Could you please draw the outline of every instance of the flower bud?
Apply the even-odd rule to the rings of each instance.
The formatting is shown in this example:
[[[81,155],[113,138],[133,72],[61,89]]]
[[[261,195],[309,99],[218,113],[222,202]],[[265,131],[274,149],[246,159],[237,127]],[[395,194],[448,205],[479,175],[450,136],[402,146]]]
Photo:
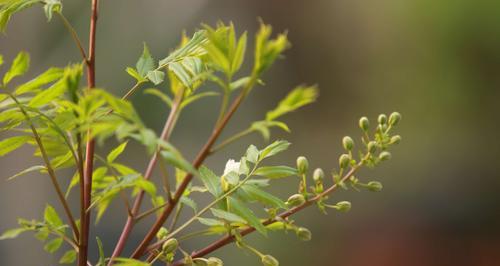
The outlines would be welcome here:
[[[398,124],[401,119],[401,114],[397,112],[394,112],[390,115],[389,120],[389,125],[394,126]]]
[[[387,151],[384,151],[379,154],[379,158],[381,161],[385,161],[391,159],[391,153]]]
[[[350,156],[347,154],[342,154],[339,158],[339,164],[342,169],[346,168],[349,164],[350,160]]]
[[[336,204],[337,208],[338,211],[345,212],[349,211],[351,208],[351,203],[347,201],[341,201]]]
[[[178,247],[178,243],[177,239],[173,238],[169,239],[163,243],[162,247],[162,251],[167,254],[174,252]]]
[[[316,183],[321,182],[324,178],[324,173],[322,169],[321,168],[317,168],[317,170],[316,168],[313,174],[313,179]]]
[[[367,117],[363,117],[361,118],[360,118],[359,122],[359,126],[362,130],[366,132],[367,130],[368,132],[369,126],[369,121]]]
[[[225,192],[229,191],[231,186],[230,185],[230,184],[226,179],[224,175],[223,176],[222,175],[220,179],[221,181],[221,186],[224,192]]]
[[[401,136],[400,135],[396,135],[392,137],[391,136],[390,144],[399,144],[401,140]]]
[[[265,266],[279,266],[279,262],[273,256],[269,255],[264,255],[261,257],[262,263]]]
[[[156,237],[160,240],[165,239],[163,238],[167,237],[168,233],[168,231],[165,227],[161,227],[163,228],[159,228],[161,229],[157,232]]]
[[[223,261],[220,259],[215,257],[211,257],[209,258],[208,259],[208,266],[223,266]]]
[[[342,141],[344,149],[348,151],[351,151],[354,145],[354,142],[352,138],[348,136],[345,136]]]
[[[297,158],[297,169],[299,174],[304,174],[308,171],[309,167],[309,164],[307,158],[303,157],[305,156],[301,156]]]
[[[367,146],[368,152],[371,154],[375,153],[376,149],[377,149],[377,145],[375,141],[370,141]]]
[[[311,231],[306,228],[302,227],[301,227],[296,230],[296,233],[299,239],[303,241],[310,241],[312,237]]]
[[[287,201],[287,205],[290,207],[293,207],[301,205],[305,202],[305,199],[303,195],[301,194],[295,194],[291,196],[290,196]]]
[[[367,188],[371,191],[376,192],[378,192],[382,190],[383,186],[380,182],[376,181],[372,181],[367,184]]]
[[[380,114],[378,118],[378,123],[381,125],[383,125],[387,123],[387,116],[384,114]]]

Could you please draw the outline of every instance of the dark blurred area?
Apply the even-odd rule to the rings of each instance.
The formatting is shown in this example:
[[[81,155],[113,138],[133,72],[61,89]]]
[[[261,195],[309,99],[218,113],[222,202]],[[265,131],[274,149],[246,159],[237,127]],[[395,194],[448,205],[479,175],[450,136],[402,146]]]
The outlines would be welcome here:
[[[254,234],[248,240],[264,252],[273,254],[282,265],[417,266],[475,265],[484,266],[500,265],[500,142],[497,137],[500,126],[500,1],[478,0],[383,0],[253,1],[183,0],[116,1],[102,0],[97,35],[97,84],[120,96],[134,83],[124,70],[127,66],[134,65],[142,50],[143,41],[147,42],[155,58],[162,58],[177,44],[183,28],[191,33],[202,23],[214,24],[218,20],[233,21],[239,31],[248,30],[252,37],[258,26],[257,17],[273,25],[277,32],[287,30],[292,47],[264,78],[266,85],[258,88],[239,111],[225,132],[226,136],[248,126],[250,122],[260,119],[293,87],[302,83],[319,85],[321,95],[317,103],[286,117],[293,134],[274,132],[273,138],[285,138],[293,143],[291,150],[281,158],[280,163],[294,164],[296,156],[307,155],[313,167],[332,168],[342,150],[340,140],[345,135],[358,136],[357,120],[365,114],[374,121],[379,113],[401,112],[403,119],[399,131],[404,141],[393,150],[393,159],[374,170],[363,171],[358,177],[367,180],[378,179],[385,185],[382,193],[343,191],[332,196],[331,201],[350,200],[354,208],[347,214],[332,212],[326,216],[311,208],[295,216],[296,223],[310,228],[313,234],[312,242],[300,242],[294,234],[273,233],[268,239]],[[0,36],[0,51],[8,63],[22,48],[31,54],[31,76],[53,65],[61,66],[80,61],[78,52],[59,20],[47,23],[41,8],[33,8],[13,17],[5,36]],[[59,207],[47,176],[32,175],[0,183],[0,232],[16,226],[16,217],[40,218],[46,201]],[[173,142],[192,159],[208,136],[218,111],[218,101],[203,100],[185,112],[174,133]],[[16,240],[0,242],[0,265],[56,265],[58,258],[45,253],[42,244],[27,233]],[[122,205],[116,204],[93,232],[103,239],[106,252],[110,255],[126,216]],[[168,111],[157,98],[139,93],[133,100],[143,119],[151,127],[159,131]],[[64,12],[86,43],[90,1],[64,1]],[[28,148],[0,160],[0,173],[5,178],[38,162]],[[206,161],[210,167],[221,173],[226,159],[239,157],[249,144],[265,145],[260,136],[255,135]],[[224,259],[226,265],[260,265],[258,258],[239,250],[233,244],[214,254]],[[143,148],[134,146],[123,160],[142,171],[147,160]],[[279,181],[273,189],[284,198],[292,192],[297,182]],[[139,242],[151,220],[136,228],[133,240]],[[187,250],[203,247],[204,241],[190,241]],[[92,252],[95,259],[97,248],[93,244]],[[247,63],[251,62],[251,53],[247,53]],[[98,148],[104,152],[111,146]]]

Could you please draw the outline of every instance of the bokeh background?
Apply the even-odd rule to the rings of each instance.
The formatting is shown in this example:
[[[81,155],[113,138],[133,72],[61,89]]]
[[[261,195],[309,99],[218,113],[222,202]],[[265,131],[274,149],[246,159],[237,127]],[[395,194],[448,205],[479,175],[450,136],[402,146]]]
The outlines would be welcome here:
[[[390,0],[368,1],[359,0],[289,1],[174,0],[119,1],[103,0],[101,6],[97,37],[97,84],[120,96],[133,82],[124,71],[126,66],[134,65],[141,52],[143,41],[147,42],[154,56],[161,59],[176,45],[183,28],[192,33],[202,22],[213,24],[218,20],[233,21],[240,32],[247,29],[252,36],[258,27],[257,17],[273,25],[277,31],[287,30],[293,46],[265,77],[266,85],[255,90],[226,131],[226,136],[259,119],[293,87],[302,83],[319,85],[322,93],[317,103],[287,117],[293,134],[274,133],[272,138],[286,138],[293,143],[291,150],[277,161],[293,165],[297,155],[307,155],[313,167],[333,167],[341,150],[340,140],[344,135],[358,135],[357,119],[365,114],[374,120],[379,113],[401,112],[404,116],[399,131],[404,140],[393,152],[393,159],[376,170],[364,171],[362,176],[368,179],[380,179],[385,186],[382,193],[348,191],[335,194],[332,200],[350,200],[354,208],[347,214],[332,212],[325,217],[312,207],[295,217],[296,223],[309,227],[313,233],[313,241],[306,243],[297,240],[294,234],[273,233],[268,239],[253,234],[248,241],[279,259],[282,265],[416,266],[471,265],[500,265],[500,142],[497,137],[500,126],[500,1],[478,0]],[[58,19],[47,24],[41,8],[34,8],[13,17],[6,36],[0,36],[0,51],[9,62],[21,48],[32,55],[32,76],[53,65],[63,66],[81,59],[70,38]],[[0,231],[15,227],[16,217],[39,218],[46,202],[58,206],[47,176],[29,175],[12,182],[0,181]],[[185,112],[173,136],[174,143],[183,150],[187,158],[192,158],[205,140],[216,115],[218,102],[212,99],[202,101]],[[57,259],[45,253],[40,243],[27,233],[15,241],[0,241],[0,265],[57,265]],[[168,111],[158,99],[138,93],[133,100],[143,119],[150,127],[159,130]],[[96,232],[104,240],[106,252],[111,252],[125,216],[122,205],[117,204],[104,217]],[[86,43],[90,1],[64,1],[64,12]],[[36,162],[28,148],[0,160],[0,174],[6,177]],[[264,144],[260,136],[252,136],[207,161],[208,165],[220,172],[226,160],[240,156],[249,143]],[[258,259],[231,246],[215,253],[225,260],[226,265],[261,265]],[[147,159],[142,148],[133,146],[123,160],[142,170]],[[274,187],[276,193],[287,198],[296,182],[282,181]],[[189,242],[186,250],[199,249],[206,241]],[[132,235],[135,242],[139,240],[150,220]]]

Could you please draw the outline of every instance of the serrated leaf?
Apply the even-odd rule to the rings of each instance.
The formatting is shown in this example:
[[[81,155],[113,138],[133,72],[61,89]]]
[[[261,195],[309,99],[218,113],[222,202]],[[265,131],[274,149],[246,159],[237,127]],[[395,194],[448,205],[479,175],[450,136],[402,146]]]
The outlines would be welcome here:
[[[157,70],[152,70],[154,71],[149,71],[146,75],[147,78],[156,85],[157,85],[163,82],[165,77],[165,73],[161,71]]]
[[[282,140],[278,140],[269,145],[260,152],[260,158],[261,160],[275,155],[281,152],[287,150],[291,143],[287,142],[289,141]]]
[[[155,66],[155,61],[153,57],[152,57],[146,44],[147,43],[144,43],[143,52],[136,64],[137,73],[138,73],[140,77],[145,77],[148,73],[149,72],[154,70]]]
[[[28,70],[29,66],[30,59],[29,54],[23,51],[23,52],[18,53],[18,54],[15,59],[14,59],[10,68],[5,74],[3,78],[3,84],[6,85],[15,77],[22,75]]]
[[[46,167],[42,165],[35,165],[37,166],[33,166],[26,169],[8,178],[9,181],[13,179],[31,172],[46,170]]]
[[[159,62],[159,67],[164,67],[173,62],[179,61],[186,57],[191,56],[200,56],[206,53],[203,48],[203,44],[207,41],[206,34],[205,36],[206,30],[201,30],[194,33],[193,37],[188,40],[183,46],[175,50],[167,57],[163,59]]]
[[[242,223],[247,223],[247,221],[241,217],[233,213],[228,212],[223,210],[213,208],[211,209],[210,209],[213,215],[218,218],[231,222]]]
[[[290,92],[278,105],[274,110],[270,111],[266,114],[266,120],[271,121],[283,115],[296,110],[301,107],[309,104],[313,102],[317,99],[318,95],[318,90],[316,86],[311,86],[307,87],[303,86],[299,86]]]
[[[285,166],[265,166],[257,169],[254,173],[254,175],[261,176],[271,179],[283,178],[286,177],[293,176],[298,174],[296,169],[291,167]]]
[[[44,245],[44,250],[50,253],[55,253],[61,246],[63,242],[63,239],[61,238],[55,238]]]
[[[202,181],[204,185],[208,190],[210,193],[216,197],[220,196],[222,193],[221,185],[220,182],[220,178],[214,173],[211,170],[204,166],[201,166],[199,169],[200,178]]]
[[[76,259],[76,256],[77,254],[75,250],[70,250],[66,252],[65,252],[63,256],[60,258],[59,263],[62,264],[69,264],[73,263]]]
[[[3,156],[19,148],[32,139],[30,136],[16,136],[14,137],[8,138],[1,141],[0,142],[0,156]]]
[[[1,236],[0,234],[0,240],[12,239],[17,237],[18,236],[22,233],[30,230],[26,228],[13,228],[15,229],[10,229],[5,231]]]
[[[260,189],[254,185],[245,184],[240,188],[243,190],[253,199],[262,203],[269,206],[277,208],[287,209],[287,206],[284,201],[275,196]]]
[[[63,223],[61,219],[55,210],[51,205],[47,204],[47,205],[44,212],[44,218],[47,223],[55,227],[59,227],[63,225]]]
[[[228,197],[228,205],[231,212],[245,219],[248,224],[253,227],[260,233],[264,235],[267,235],[267,231],[265,227],[254,213],[248,208],[239,200],[235,198],[232,197]]]
[[[16,95],[20,95],[31,92],[35,90],[40,88],[42,86],[52,82],[59,79],[63,77],[64,71],[63,69],[54,67],[49,69],[35,78],[26,83],[25,83],[21,85],[16,88],[15,93]]]
[[[114,162],[115,159],[121,154],[122,154],[126,147],[128,143],[129,142],[124,142],[110,152],[107,156],[107,162],[110,163]]]

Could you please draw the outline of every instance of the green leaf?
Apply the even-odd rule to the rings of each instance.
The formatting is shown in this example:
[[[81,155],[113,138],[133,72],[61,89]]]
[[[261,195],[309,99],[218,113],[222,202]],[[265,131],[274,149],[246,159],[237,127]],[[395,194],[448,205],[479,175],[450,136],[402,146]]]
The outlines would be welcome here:
[[[30,167],[8,178],[9,181],[13,179],[28,173],[38,171],[46,170],[46,167],[42,165],[37,165]]]
[[[232,69],[232,73],[234,73],[239,70],[243,62],[246,49],[247,39],[247,34],[245,31],[243,34],[238,41],[238,42],[233,59],[231,69]]]
[[[62,4],[60,0],[45,0],[44,11],[46,16],[49,22],[52,18],[53,14],[53,12],[61,12],[62,10]]]
[[[251,77],[250,77],[246,76],[248,77],[243,77],[237,80],[232,82],[230,85],[231,92],[232,91],[234,91],[245,86],[251,79]]]
[[[212,213],[215,217],[220,218],[227,221],[232,222],[247,224],[247,221],[241,217],[237,215],[226,211],[213,208],[211,209],[210,209]]]
[[[105,257],[104,250],[102,242],[99,237],[96,237],[96,240],[98,248],[98,252],[99,256],[98,263],[97,262],[96,266],[105,266]]]
[[[290,92],[278,105],[274,110],[270,111],[266,114],[266,120],[271,121],[283,115],[296,110],[301,107],[309,104],[313,102],[317,99],[318,95],[318,90],[316,86],[311,86],[307,87],[303,86],[299,86]]]
[[[273,156],[281,152],[287,150],[291,143],[287,142],[289,141],[282,140],[278,140],[269,145],[261,151],[260,156],[260,160]]]
[[[26,228],[13,228],[15,229],[10,229],[6,231],[0,235],[0,240],[12,239],[17,237],[18,236],[22,233],[30,230]]]
[[[67,89],[67,84],[65,80],[66,79],[61,79],[50,87],[37,94],[36,96],[32,98],[28,105],[31,107],[36,108],[51,102],[52,101],[65,93]]]
[[[244,184],[241,188],[243,190],[254,200],[258,201],[266,205],[277,208],[287,209],[287,206],[284,201],[276,197],[271,194],[264,191],[253,185]]]
[[[63,242],[63,238],[56,238],[50,241],[44,246],[44,250],[50,253],[55,253],[61,246]]]
[[[35,4],[42,2],[39,0],[16,0],[6,1],[4,0],[3,7],[1,4],[0,7],[0,30],[1,32],[5,32],[6,27],[12,15],[25,9],[30,7]]]
[[[259,152],[257,148],[253,145],[250,145],[247,150],[245,156],[247,161],[248,161],[255,164],[258,161],[259,157]]]
[[[296,169],[291,167],[285,166],[265,166],[257,169],[254,173],[256,175],[261,176],[272,179],[282,178],[297,175],[298,173]]]
[[[194,33],[193,37],[182,46],[179,48],[173,51],[170,55],[159,62],[159,66],[162,68],[173,62],[179,61],[186,57],[197,57],[202,55],[206,53],[202,45],[207,42],[206,34],[206,30],[201,30]]]
[[[243,203],[239,200],[235,198],[231,197],[228,197],[228,205],[231,212],[241,217],[246,220],[249,225],[253,227],[260,233],[264,235],[267,235],[267,231],[265,227],[261,222],[249,208],[245,207]]]
[[[46,71],[34,79],[17,87],[15,91],[16,96],[17,95],[21,95],[35,90],[40,88],[42,86],[52,82],[58,79],[62,78],[62,77],[64,73],[63,69],[59,68],[51,68]]]
[[[188,105],[198,100],[207,97],[220,95],[218,93],[214,92],[204,92],[202,93],[198,93],[191,96],[184,100],[181,105],[181,108],[185,108]]]
[[[149,71],[146,75],[147,78],[156,85],[157,85],[163,82],[164,81],[165,73],[161,71],[157,70],[152,70],[154,71]]]
[[[194,212],[196,214],[198,211],[197,203],[193,200],[192,199],[185,196],[184,196],[180,198],[180,202],[185,205],[190,207]]]
[[[200,223],[207,226],[224,226],[224,223],[219,220],[207,218],[203,218],[199,217],[197,218]]]
[[[3,156],[19,148],[32,139],[30,136],[17,136],[9,138],[2,140],[4,141],[0,141],[0,156]]]
[[[134,68],[128,67],[127,66],[126,71],[127,73],[139,82],[145,81],[146,79],[139,74]]]
[[[110,163],[114,162],[115,159],[121,154],[122,154],[126,147],[128,143],[129,142],[124,142],[110,152],[107,156],[107,162]]]
[[[8,84],[14,77],[22,75],[28,70],[29,66],[30,59],[29,54],[23,51],[23,52],[18,53],[11,66],[9,71],[4,75],[3,80],[4,86]]]
[[[3,56],[1,54],[0,56],[0,66],[2,66],[4,62]]]
[[[69,264],[73,263],[76,259],[76,256],[77,254],[75,250],[70,250],[66,252],[65,252],[63,256],[60,258],[59,263],[62,264]]]
[[[256,36],[255,51],[255,60],[253,72],[258,75],[269,68],[274,62],[289,45],[286,34],[280,34],[277,38],[273,39],[269,39],[272,33],[272,27],[263,23],[261,23],[260,29]]]
[[[151,55],[147,46],[145,42],[144,45],[143,52],[136,64],[136,68],[138,73],[140,77],[147,77],[145,76],[149,73],[147,72],[153,71],[155,67],[155,63],[154,59]]]
[[[210,193],[216,197],[220,196],[222,193],[221,185],[220,182],[220,178],[214,173],[211,170],[204,166],[200,166],[199,171],[200,177],[204,185],[208,190]]]
[[[51,205],[47,204],[47,205],[44,212],[44,218],[47,223],[55,227],[59,227],[63,225],[63,223],[61,219],[55,210]]]
[[[165,160],[172,165],[178,168],[197,176],[199,175],[198,171],[182,156],[182,154],[171,145],[167,143],[163,142],[161,145],[168,150],[165,150],[160,153]],[[165,146],[164,145],[167,145],[167,147]]]

